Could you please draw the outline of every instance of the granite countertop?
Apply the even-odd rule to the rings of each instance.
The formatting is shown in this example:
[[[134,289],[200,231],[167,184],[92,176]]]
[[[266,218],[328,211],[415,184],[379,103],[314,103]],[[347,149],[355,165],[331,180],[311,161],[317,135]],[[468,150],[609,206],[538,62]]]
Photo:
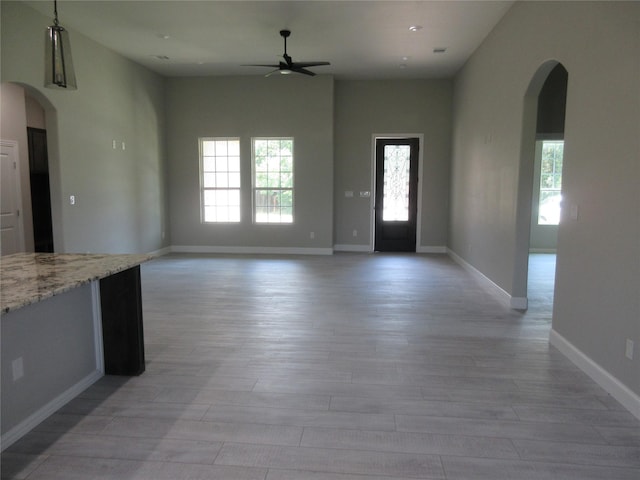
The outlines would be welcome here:
[[[141,254],[66,254],[44,253],[19,253],[0,257],[0,312],[6,313],[75,288],[82,285],[128,269],[151,259],[151,255]]]

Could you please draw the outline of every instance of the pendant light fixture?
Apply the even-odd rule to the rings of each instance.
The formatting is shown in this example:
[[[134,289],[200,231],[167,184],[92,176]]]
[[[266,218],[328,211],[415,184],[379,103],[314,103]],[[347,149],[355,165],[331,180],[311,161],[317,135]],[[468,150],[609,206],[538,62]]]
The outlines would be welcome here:
[[[68,31],[59,24],[57,10],[57,0],[54,0],[54,25],[49,26],[46,33],[45,50],[45,87],[56,89],[77,90],[77,85],[73,65]]]

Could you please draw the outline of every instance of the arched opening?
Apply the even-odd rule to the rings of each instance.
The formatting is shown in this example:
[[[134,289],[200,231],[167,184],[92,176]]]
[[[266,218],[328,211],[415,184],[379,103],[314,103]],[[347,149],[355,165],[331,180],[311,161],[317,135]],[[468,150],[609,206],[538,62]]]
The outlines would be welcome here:
[[[61,251],[61,194],[59,165],[57,151],[57,113],[51,102],[37,89],[29,85],[12,82],[2,83],[2,115],[3,125],[0,137],[4,140],[15,144],[17,153],[16,160],[18,164],[20,193],[19,202],[21,206],[20,220],[24,235],[17,251],[27,251],[46,252]]]
[[[531,80],[524,99],[523,123],[516,228],[516,241],[513,289],[514,308],[527,309],[531,304],[529,281],[540,282],[548,294],[535,299],[535,305],[550,312],[553,304],[553,284],[555,280],[555,261],[557,253],[557,233],[560,217],[563,154],[564,150],[564,125],[566,105],[568,72],[558,61],[548,61],[540,67]],[[532,279],[529,273],[536,273]]]

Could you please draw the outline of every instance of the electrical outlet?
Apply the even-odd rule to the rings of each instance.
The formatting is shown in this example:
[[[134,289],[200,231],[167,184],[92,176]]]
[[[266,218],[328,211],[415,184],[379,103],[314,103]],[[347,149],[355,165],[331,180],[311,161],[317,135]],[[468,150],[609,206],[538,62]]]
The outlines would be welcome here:
[[[69,200],[70,205],[75,205],[76,200],[75,195],[70,195]]]
[[[634,341],[630,339],[626,339],[626,344],[625,355],[628,359],[632,360],[634,355]]]
[[[18,357],[18,358],[12,361],[12,370],[13,380],[14,382],[18,380],[24,376],[24,374],[23,357]]]

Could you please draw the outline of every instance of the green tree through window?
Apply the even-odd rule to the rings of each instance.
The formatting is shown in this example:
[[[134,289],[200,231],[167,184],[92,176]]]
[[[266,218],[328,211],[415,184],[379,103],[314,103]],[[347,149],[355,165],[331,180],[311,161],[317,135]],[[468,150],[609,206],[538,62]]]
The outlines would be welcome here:
[[[257,138],[253,140],[254,180],[254,216],[256,223],[293,223],[294,196],[294,171],[293,138]]]

